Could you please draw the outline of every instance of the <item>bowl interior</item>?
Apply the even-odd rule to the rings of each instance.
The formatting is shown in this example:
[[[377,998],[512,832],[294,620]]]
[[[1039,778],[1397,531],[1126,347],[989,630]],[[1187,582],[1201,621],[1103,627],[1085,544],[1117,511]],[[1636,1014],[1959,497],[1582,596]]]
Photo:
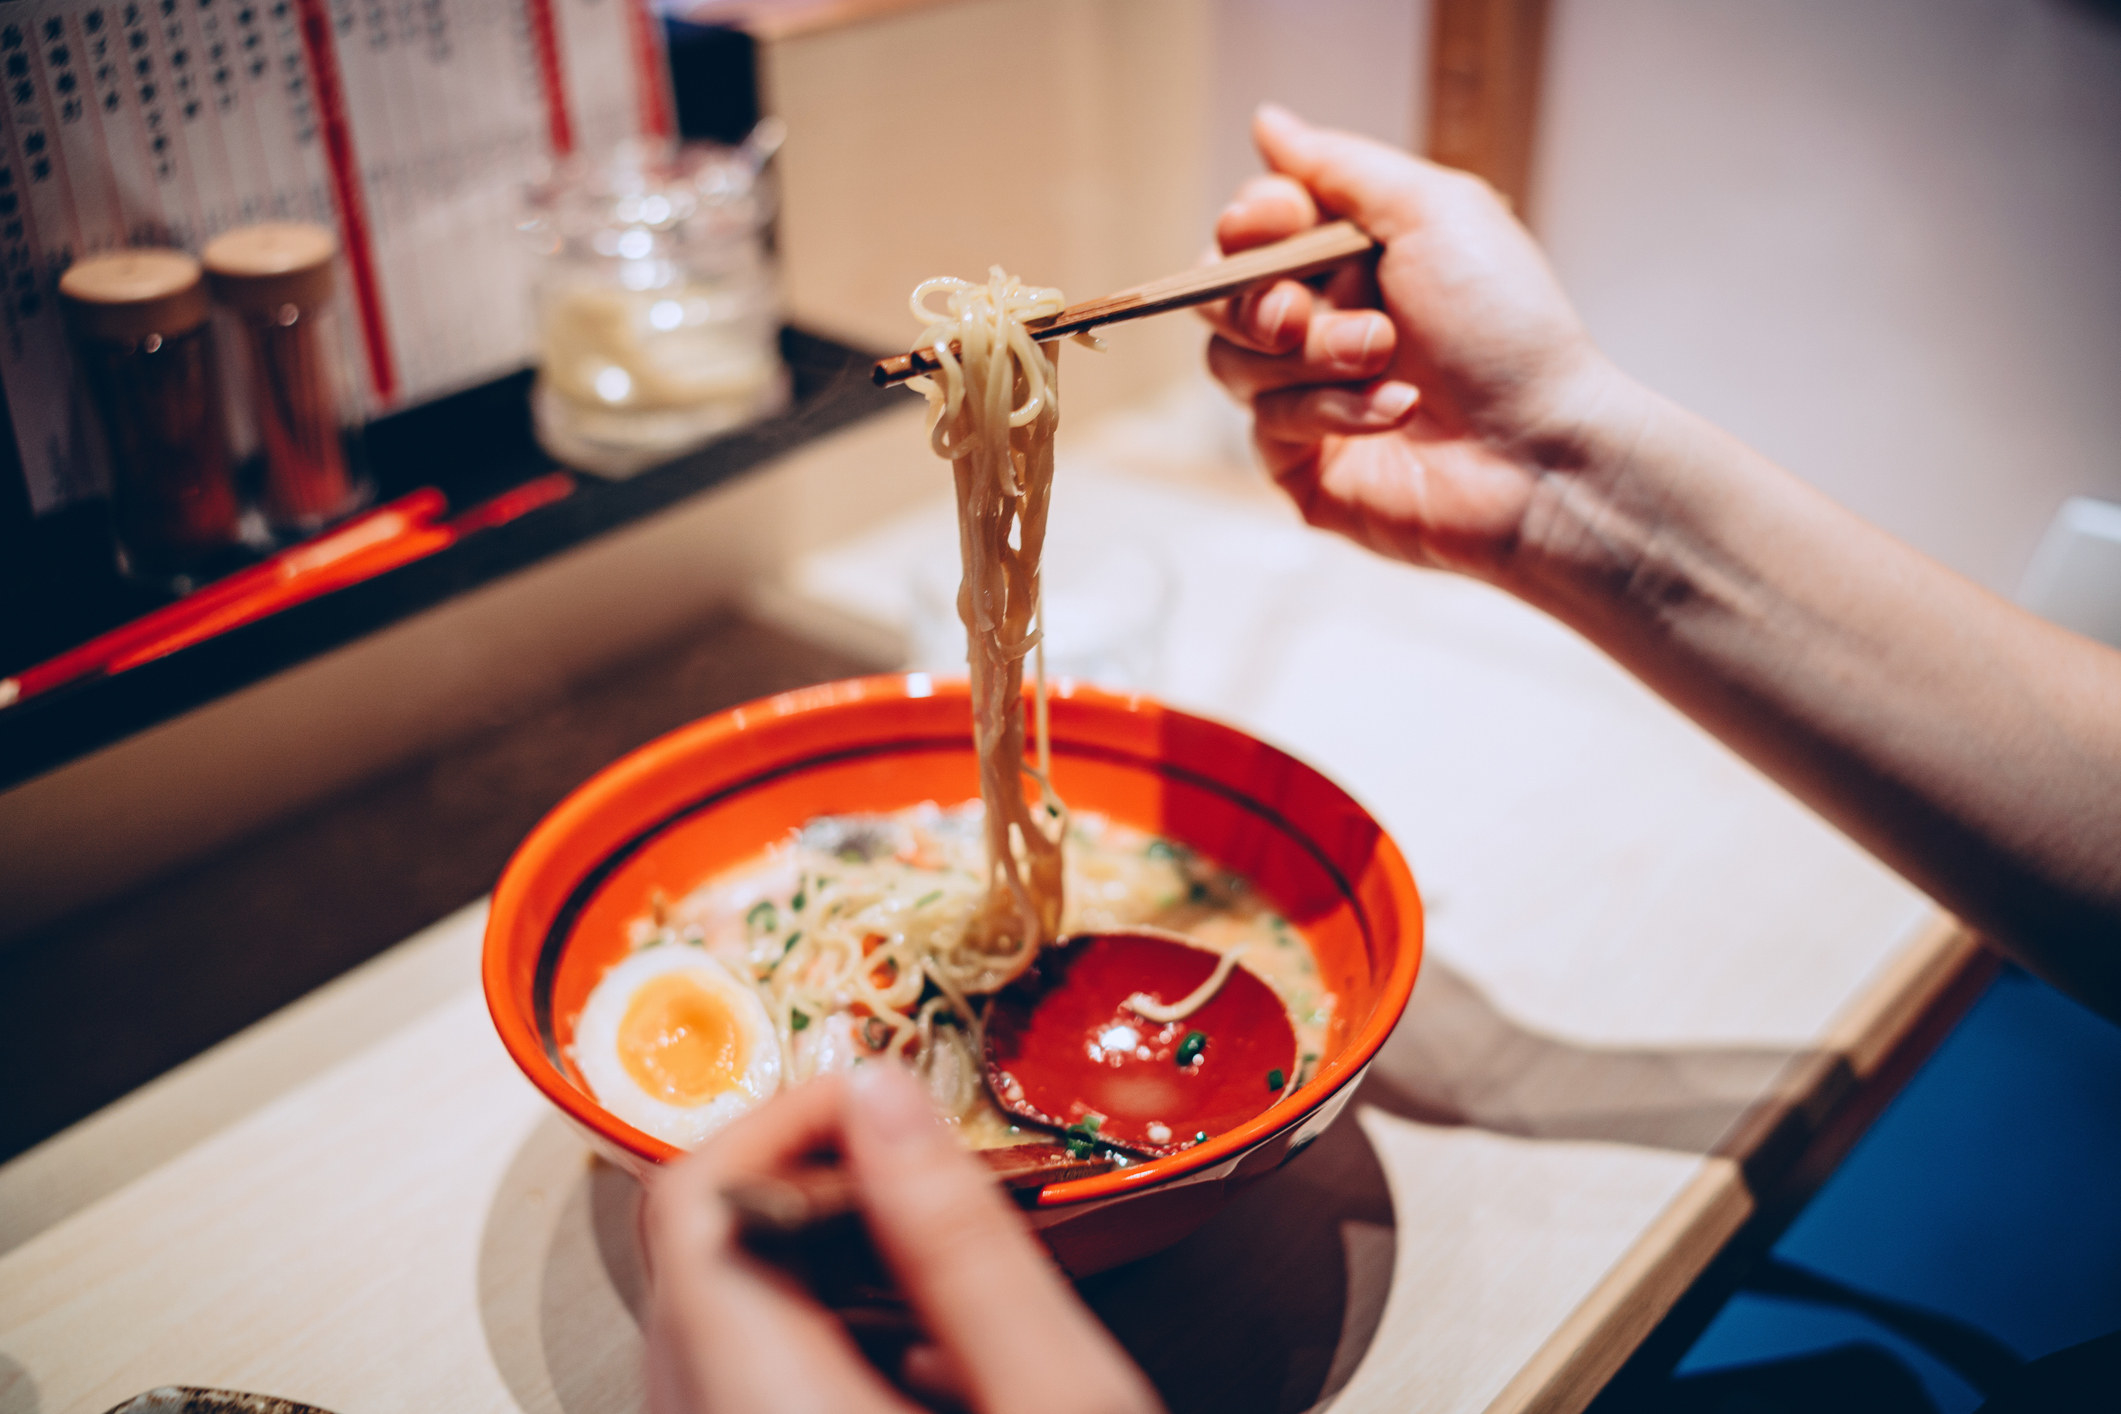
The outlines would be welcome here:
[[[820,814],[891,811],[931,800],[946,807],[978,795],[965,687],[913,675],[834,684],[763,701],[684,728],[616,763],[564,801],[519,850],[497,889],[487,945],[487,991],[501,1035],[530,1078],[570,1115],[631,1154],[660,1163],[676,1156],[672,1147],[617,1120],[597,1106],[569,1056],[576,1018],[602,973],[629,951],[629,924],[648,913],[656,892],[675,900]],[[1062,683],[1051,706],[1054,785],[1072,810],[1097,813],[1172,838],[1243,874],[1303,932],[1337,1001],[1322,1060],[1311,1081],[1247,1124],[1175,1157],[1048,1189],[1042,1202],[1069,1202],[1130,1189],[1228,1157],[1292,1124],[1361,1070],[1403,1010],[1421,954],[1421,906],[1405,864],[1380,826],[1345,793],[1302,763],[1231,728],[1138,699]]]

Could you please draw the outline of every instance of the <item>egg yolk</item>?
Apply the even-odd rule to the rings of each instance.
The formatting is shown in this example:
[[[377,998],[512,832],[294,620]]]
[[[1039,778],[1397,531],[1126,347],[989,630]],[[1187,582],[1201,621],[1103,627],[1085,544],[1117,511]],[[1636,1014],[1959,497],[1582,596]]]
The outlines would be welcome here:
[[[745,1068],[744,1038],[725,1001],[684,973],[666,973],[643,984],[631,998],[618,1032],[617,1051],[627,1073],[649,1096],[678,1107],[697,1106],[736,1086]]]

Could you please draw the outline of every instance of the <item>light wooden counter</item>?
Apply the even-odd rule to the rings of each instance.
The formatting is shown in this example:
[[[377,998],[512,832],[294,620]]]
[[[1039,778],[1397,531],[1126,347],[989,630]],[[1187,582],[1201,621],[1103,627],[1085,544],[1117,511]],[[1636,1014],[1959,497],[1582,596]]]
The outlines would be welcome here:
[[[1160,691],[1286,745],[1347,784],[1394,830],[1430,900],[1432,950],[1413,1007],[1360,1094],[1353,1118],[1171,1253],[1089,1283],[1085,1293],[1181,1407],[1458,1411],[1580,1408],[1751,1212],[1816,1178],[1986,973],[1983,955],[1923,900],[1565,632],[1481,587],[1393,567],[1308,533],[1248,497],[1123,478],[1080,463],[1065,468],[1056,514],[1142,538],[1169,565],[1174,591]],[[0,1411],[90,1411],[161,1382],[244,1387],[340,1411],[636,1409],[640,1278],[628,1180],[594,1164],[502,1054],[475,986],[482,907],[467,909],[0,1170]],[[785,613],[886,628],[904,614],[909,565],[951,534],[938,507],[797,565],[771,600]]]

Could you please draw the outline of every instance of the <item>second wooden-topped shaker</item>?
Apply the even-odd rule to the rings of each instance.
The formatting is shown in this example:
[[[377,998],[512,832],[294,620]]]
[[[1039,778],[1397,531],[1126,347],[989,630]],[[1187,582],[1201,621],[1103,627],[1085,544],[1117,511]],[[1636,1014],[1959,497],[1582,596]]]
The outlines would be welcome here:
[[[364,407],[339,311],[336,236],[324,225],[277,221],[234,228],[208,242],[202,255],[215,298],[232,312],[243,330],[250,390],[263,461],[261,505],[274,530],[300,537],[357,510],[371,494],[359,443]]]

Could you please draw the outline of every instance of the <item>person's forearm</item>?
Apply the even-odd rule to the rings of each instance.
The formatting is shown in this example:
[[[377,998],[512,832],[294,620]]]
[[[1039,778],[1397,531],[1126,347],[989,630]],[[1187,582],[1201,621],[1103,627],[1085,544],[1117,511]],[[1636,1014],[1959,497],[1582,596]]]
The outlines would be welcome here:
[[[2107,1014],[2121,1017],[2121,655],[2039,621],[1871,527],[1711,426],[1618,377],[1598,389],[1567,452],[1572,468],[1544,474],[1501,578],[1508,588],[1569,622],[1680,707],[1977,929]]]

